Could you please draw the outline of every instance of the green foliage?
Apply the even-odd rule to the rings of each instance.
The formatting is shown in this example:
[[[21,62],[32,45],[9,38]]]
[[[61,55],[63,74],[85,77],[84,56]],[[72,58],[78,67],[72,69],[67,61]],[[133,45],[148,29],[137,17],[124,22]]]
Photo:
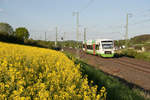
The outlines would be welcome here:
[[[142,45],[135,45],[134,48],[136,50],[142,50]]]
[[[68,40],[68,41],[59,42],[62,46],[75,48],[76,46],[77,48],[77,44],[81,49],[82,45],[82,42],[77,42],[72,40]]]
[[[150,52],[150,43],[148,43],[144,45],[145,50],[149,52]]]
[[[48,48],[53,49],[54,45],[54,42],[52,41],[47,41],[39,40],[27,39],[29,40],[24,40],[24,44],[26,45],[30,45],[44,48]]]
[[[133,38],[131,38],[130,42],[132,42],[134,44],[139,44],[144,43],[148,41],[150,41],[150,34],[147,34],[143,35],[136,36]]]
[[[138,54],[135,50],[131,49],[126,49],[128,50],[122,50],[122,55],[129,57],[132,57],[133,58]]]
[[[17,38],[12,35],[0,34],[0,41],[12,43],[16,43],[23,44],[24,42],[24,41]]]
[[[114,40],[114,45],[118,47],[123,46],[121,45],[125,45],[125,40],[116,40],[115,42]]]
[[[145,60],[148,58],[146,54],[142,53],[138,53],[140,54],[135,55],[135,58]]]
[[[0,23],[0,34],[5,35],[12,35],[13,33],[13,28],[7,23]]]
[[[19,27],[18,29],[17,27],[14,33],[14,37],[15,36],[20,39],[24,39],[22,40],[27,39],[29,38],[29,34],[28,30],[24,27]]]
[[[137,59],[148,61],[150,62],[150,52],[141,52],[143,53],[139,53],[134,57]]]
[[[132,49],[127,49],[129,50],[122,50],[120,54],[117,54],[118,57],[124,56],[131,57],[137,59],[143,60],[146,61],[150,61],[150,52],[139,52],[139,53]]]

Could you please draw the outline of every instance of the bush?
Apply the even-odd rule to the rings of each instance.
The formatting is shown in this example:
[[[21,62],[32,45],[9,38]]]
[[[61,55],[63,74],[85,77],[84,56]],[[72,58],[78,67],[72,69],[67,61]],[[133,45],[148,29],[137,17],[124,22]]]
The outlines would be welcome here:
[[[134,58],[137,54],[137,52],[136,51],[132,49],[127,49],[129,50],[124,50],[120,53],[125,56]]]
[[[148,43],[144,45],[145,50],[149,52],[150,52],[150,43]]]
[[[29,38],[29,34],[28,30],[24,27],[19,27],[18,29],[17,27],[13,35],[18,38],[24,40],[24,39],[28,39]]]
[[[135,48],[133,49],[138,50],[142,50],[142,46],[138,45],[137,45],[133,47]]]
[[[141,52],[143,53],[139,53],[134,57],[137,59],[148,61],[150,61],[150,53],[148,52]],[[148,55],[148,53],[149,53],[149,54]]]
[[[12,43],[16,43],[23,44],[25,42],[21,39],[19,39],[12,35],[0,34],[0,41],[8,42]]]
[[[12,35],[13,34],[13,30],[12,26],[7,23],[0,23],[0,34],[5,35]]]
[[[134,50],[130,49],[126,50],[121,50],[123,51],[119,54],[118,55],[117,53],[115,57],[120,57],[124,56],[133,58],[142,60],[146,61],[150,61],[150,52],[141,52],[139,53]]]
[[[150,35],[149,34],[146,34],[142,35],[136,36],[133,38],[131,38],[130,42],[134,43],[135,44],[139,44],[144,43],[150,40]]]

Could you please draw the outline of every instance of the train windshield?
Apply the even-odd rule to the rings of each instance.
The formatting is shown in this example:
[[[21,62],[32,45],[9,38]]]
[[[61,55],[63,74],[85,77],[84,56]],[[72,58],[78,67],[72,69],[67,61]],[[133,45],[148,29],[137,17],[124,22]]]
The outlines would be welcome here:
[[[102,41],[102,48],[105,49],[113,49],[113,41]]]

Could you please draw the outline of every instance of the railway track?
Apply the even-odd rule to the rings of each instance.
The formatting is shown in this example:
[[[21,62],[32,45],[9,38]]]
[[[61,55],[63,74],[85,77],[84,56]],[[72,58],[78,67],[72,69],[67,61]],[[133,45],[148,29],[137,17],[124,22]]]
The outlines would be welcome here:
[[[138,62],[135,62],[135,59],[125,57],[121,58],[102,58],[98,56],[90,55],[93,56],[97,59],[95,59],[97,63],[101,64],[100,63],[99,61],[107,61],[105,62],[109,61],[115,63],[120,64],[128,68],[130,68],[134,69],[138,71],[144,72],[150,74],[150,63],[146,63],[143,65]],[[84,53],[86,52],[80,51],[81,56],[79,57],[84,58],[84,56],[89,55],[89,54]],[[74,51],[75,53],[75,50]]]
[[[126,67],[134,69],[138,71],[143,71],[141,72],[149,73],[150,75],[150,63],[147,63],[147,65],[145,64],[143,65],[139,63],[132,61],[134,59],[130,58],[125,58],[127,57],[121,58],[107,58],[109,59],[105,58],[102,58],[98,56],[96,56],[96,59],[95,59],[98,64],[99,62],[99,60],[104,61],[109,61],[123,65]],[[93,54],[92,56],[94,56]]]
[[[145,61],[135,59],[126,57],[114,58],[102,58],[98,56],[91,55],[86,53],[81,50],[80,53],[80,58],[88,62],[86,63],[91,65],[93,65],[92,66],[102,70],[103,71],[111,75],[116,76],[124,80],[128,83],[134,84],[133,86],[137,85],[136,86],[138,87],[149,91],[150,89],[150,84],[149,86],[150,80],[150,63]],[[76,50],[74,49],[66,49],[66,51],[71,53],[74,54],[76,53]]]
[[[113,62],[121,64],[126,66],[127,67],[132,68],[136,70],[141,71],[147,73],[149,73],[150,75],[150,67],[146,66],[147,65],[143,65],[135,64],[135,63],[124,60],[120,59],[116,59],[118,60],[113,60]]]

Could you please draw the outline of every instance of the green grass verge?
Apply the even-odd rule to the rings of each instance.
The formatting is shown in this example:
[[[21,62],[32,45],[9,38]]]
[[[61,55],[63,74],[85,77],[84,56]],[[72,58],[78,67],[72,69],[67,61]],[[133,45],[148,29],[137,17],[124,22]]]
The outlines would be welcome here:
[[[140,59],[141,60],[150,62],[150,52],[141,52],[139,53],[132,49],[126,49],[128,50],[125,49],[123,50],[119,53],[115,54],[115,57],[120,57],[125,56],[137,59]]]
[[[76,63],[74,64],[80,64],[81,68],[81,71],[83,75],[84,76],[82,77],[87,76],[89,82],[92,81],[94,82],[94,85],[98,85],[98,89],[99,89],[103,86],[106,87],[107,91],[107,100],[150,100],[150,99],[146,99],[145,97],[141,95],[141,91],[137,89],[136,90],[132,89],[131,89],[127,86],[118,80],[118,79],[106,74],[98,69],[95,68],[87,64],[82,61],[75,58],[70,54],[67,53],[66,55],[72,60]]]

